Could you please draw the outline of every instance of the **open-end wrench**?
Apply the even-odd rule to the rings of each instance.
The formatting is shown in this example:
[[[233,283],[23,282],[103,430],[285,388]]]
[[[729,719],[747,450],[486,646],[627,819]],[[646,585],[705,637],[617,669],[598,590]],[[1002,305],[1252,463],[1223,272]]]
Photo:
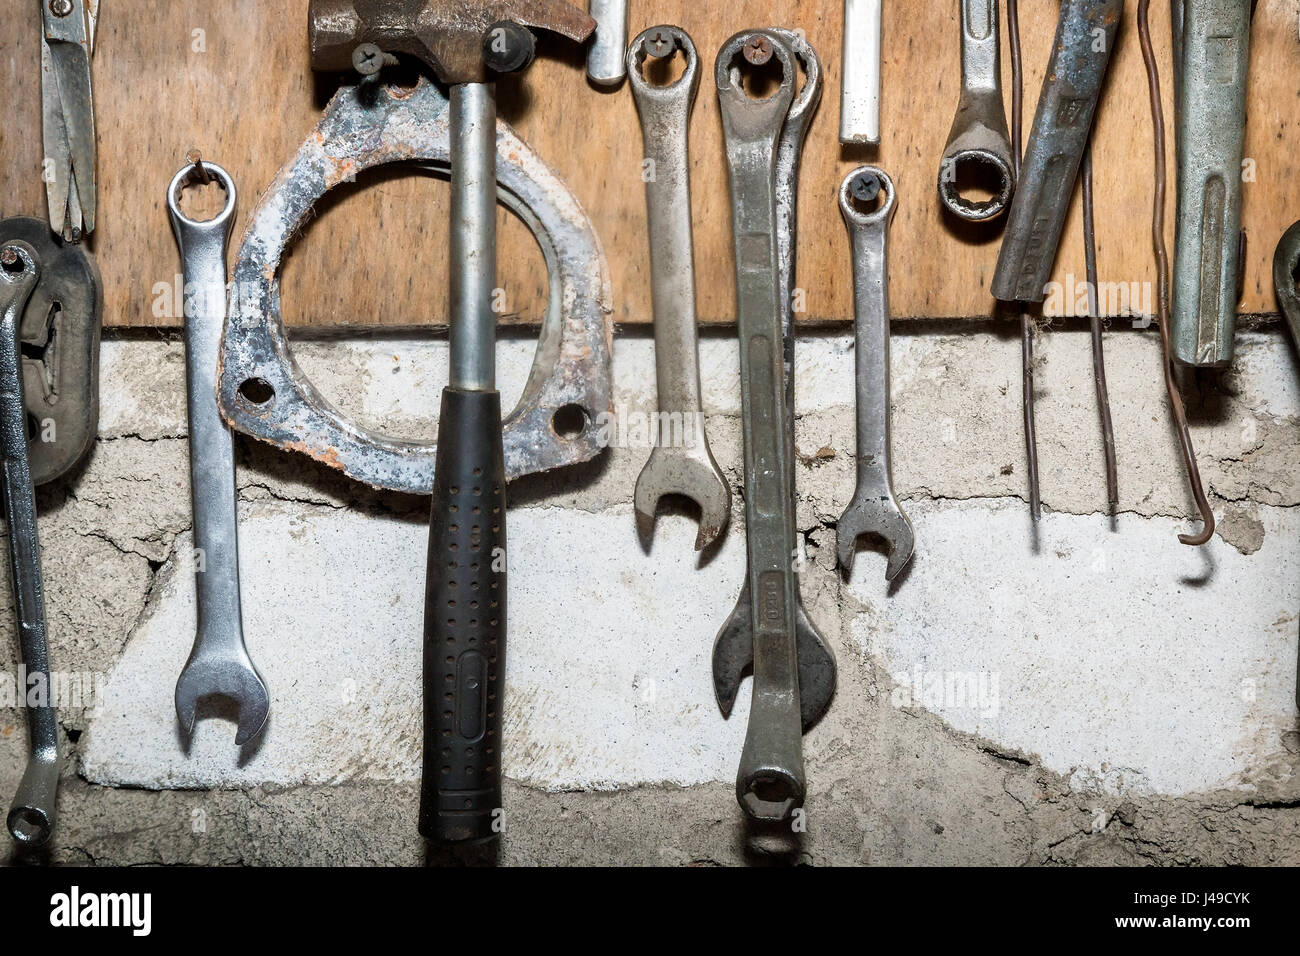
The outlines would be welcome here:
[[[748,815],[761,820],[783,820],[802,804],[805,788],[802,754],[803,719],[796,638],[798,583],[794,568],[794,522],[786,397],[781,262],[778,255],[777,162],[781,135],[793,102],[798,64],[783,36],[773,31],[747,31],[733,36],[720,51],[715,68],[729,168],[737,276],[746,492],[747,582],[736,611],[724,626],[715,646],[715,684],[723,714],[729,714],[735,691],[719,681],[719,664],[727,675],[737,647],[749,643],[753,666],[753,693],[749,725],[737,777],[737,798]],[[766,99],[754,99],[743,89],[742,62],[763,66],[775,56],[783,75],[778,90]]]
[[[941,163],[938,184],[941,201],[952,214],[969,221],[985,221],[998,217],[1011,201],[1015,183],[1014,164],[1001,88],[998,0],[960,0],[962,90],[957,110]],[[961,195],[959,174],[968,168],[976,171],[975,179],[983,185],[997,184],[988,200],[972,201]]]
[[[628,0],[588,0],[588,12],[597,25],[594,39],[588,49],[587,64],[587,75],[593,83],[603,87],[614,87],[621,83],[630,66],[625,59],[625,47],[628,28]]]
[[[823,72],[818,54],[802,34],[792,30],[771,27],[770,32],[785,40],[803,74],[802,86],[798,86],[779,140],[776,167],[777,257],[782,316],[787,456],[792,515],[796,514],[795,483],[794,295],[795,291],[798,182],[804,143],[823,94]],[[802,719],[805,732],[819,720],[831,703],[836,683],[836,661],[832,650],[808,616],[797,586],[795,590],[795,625]],[[747,615],[750,606],[748,594],[742,592],[733,621],[748,629],[726,631],[731,641],[719,640],[715,650],[715,688],[719,700],[733,701],[745,668],[752,668],[753,643]]]
[[[1070,200],[1084,152],[1124,6],[1124,0],[1065,0],[1061,7],[1057,30],[1010,211],[990,291],[998,300],[1013,302],[1043,302],[1053,269]]]
[[[265,683],[251,660],[243,637],[238,558],[235,467],[232,435],[217,409],[216,388],[220,347],[226,311],[226,245],[233,222],[237,193],[231,176],[218,165],[195,160],[176,173],[167,190],[167,205],[182,260],[186,291],[184,315],[196,592],[197,634],[191,653],[177,683],[175,696],[178,719],[187,736],[193,732],[199,700],[212,696],[228,697],[240,706],[236,745],[243,745],[262,731],[271,702]],[[189,184],[213,178],[226,193],[224,210],[210,220],[196,221],[180,210],[180,193]]]
[[[782,321],[787,457],[792,515],[794,511],[794,377],[793,292],[795,285],[798,178],[803,144],[822,95],[823,74],[817,52],[795,31],[773,28],[768,31],[785,41],[804,75],[785,120],[778,145],[775,174],[776,187],[777,257]],[[826,712],[837,684],[834,653],[809,618],[797,588],[795,592],[795,634],[802,724],[805,732]],[[748,570],[734,611],[716,640],[713,659],[715,693],[723,716],[729,716],[745,675],[754,668],[754,643]]]
[[[653,169],[646,182],[659,410],[659,439],[637,480],[635,494],[635,514],[642,537],[652,536],[658,500],[668,494],[680,495],[695,501],[701,512],[695,547],[698,551],[714,542],[730,519],[731,491],[707,443],[701,394],[696,313],[687,127],[699,85],[699,62],[693,43],[686,33],[676,26],[656,26],[635,37],[627,53],[629,79],[641,122],[645,154]],[[684,73],[670,85],[657,85],[646,78],[643,68],[647,58],[669,58],[679,49],[685,60]]]
[[[882,169],[864,165],[848,174],[839,190],[839,205],[851,237],[855,299],[855,340],[857,427],[857,485],[853,498],[838,522],[837,539],[840,564],[851,569],[857,539],[866,533],[880,536],[890,546],[885,578],[891,582],[911,559],[915,541],[912,526],[896,499],[892,483],[890,409],[890,318],[888,292],[888,230],[897,205],[894,183]],[[875,207],[865,212],[858,203],[878,202]]]
[[[841,109],[839,139],[844,144],[879,144],[880,138],[881,49],[882,41],[882,0],[844,0],[843,10]]]
[[[1177,207],[1170,332],[1176,360],[1189,365],[1221,368],[1232,359],[1240,273],[1241,174],[1252,5],[1240,0],[1173,0],[1176,93]]]
[[[7,522],[19,650],[28,680],[21,688],[25,700],[29,742],[28,763],[6,819],[11,836],[22,844],[39,845],[47,841],[54,826],[59,770],[57,715],[52,702],[44,597],[34,491],[28,455],[27,412],[22,384],[20,340],[22,316],[41,276],[41,264],[33,246],[19,240],[9,240],[0,251],[0,461]],[[29,690],[42,684],[46,691],[33,697]]]

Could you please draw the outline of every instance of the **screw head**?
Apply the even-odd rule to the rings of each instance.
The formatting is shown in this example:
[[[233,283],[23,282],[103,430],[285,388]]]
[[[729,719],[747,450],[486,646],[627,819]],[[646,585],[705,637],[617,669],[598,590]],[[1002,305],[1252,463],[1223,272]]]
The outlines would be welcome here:
[[[655,58],[661,58],[672,53],[675,48],[675,42],[671,33],[667,29],[657,29],[646,38],[646,51]]]
[[[483,35],[483,54],[484,64],[495,73],[506,74],[522,71],[531,64],[535,56],[536,38],[530,29],[512,21],[504,20],[491,24]]]
[[[50,0],[49,7],[51,12],[54,16],[62,18],[68,16],[73,10],[74,6],[72,0]]]
[[[868,173],[860,173],[855,176],[850,185],[850,193],[858,200],[864,202],[873,202],[883,189],[883,185],[876,175]]]
[[[768,37],[760,35],[753,35],[745,43],[743,49],[743,55],[750,64],[757,66],[763,66],[771,60],[773,53],[773,45]]]
[[[354,49],[351,58],[354,69],[362,76],[371,76],[379,72],[384,63],[384,54],[376,44],[367,42],[359,45]]]

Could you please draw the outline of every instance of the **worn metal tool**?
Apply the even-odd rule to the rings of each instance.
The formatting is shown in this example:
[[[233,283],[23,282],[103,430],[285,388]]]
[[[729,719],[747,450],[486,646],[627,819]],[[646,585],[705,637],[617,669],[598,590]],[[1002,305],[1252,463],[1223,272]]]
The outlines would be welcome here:
[[[419,831],[437,843],[489,838],[501,832],[500,740],[505,619],[504,486],[509,478],[591,459],[602,450],[597,419],[610,412],[610,333],[609,280],[602,251],[578,202],[537,156],[495,117],[489,78],[527,65],[533,54],[532,26],[585,40],[595,22],[564,4],[449,0],[410,3],[321,0],[312,4],[312,61],[319,69],[345,68],[359,44],[376,47],[360,59],[366,79],[335,94],[320,124],[265,194],[239,253],[235,274],[241,300],[227,324],[219,386],[220,408],[233,426],[279,446],[302,452],[377,487],[433,495],[425,618],[425,757]],[[437,444],[392,439],[349,422],[315,392],[292,359],[281,324],[277,273],[287,242],[325,191],[366,169],[395,161],[452,170],[450,383],[444,397]],[[502,421],[494,379],[495,200],[513,209],[537,237],[550,271],[550,302],[534,365],[518,407]],[[451,88],[450,97],[422,76],[414,88],[392,89],[372,65],[399,53],[415,56]]]
[[[42,23],[41,63],[43,136],[45,161],[43,169],[51,229],[72,243],[93,232],[96,219],[96,145],[90,63],[93,55],[99,0],[40,0]]]
[[[102,317],[102,287],[98,269],[85,244],[64,242],[57,238],[46,221],[27,217],[14,217],[0,221],[0,243],[18,239],[35,249],[41,268],[41,278],[28,301],[21,320],[22,373],[30,436],[28,457],[33,483],[38,486],[65,475],[83,460],[95,442],[98,419],[99,349]]]
[[[243,745],[260,733],[269,714],[270,698],[265,683],[248,654],[243,633],[237,537],[237,494],[232,434],[220,415],[216,400],[220,345],[226,314],[226,251],[238,195],[232,178],[221,166],[195,158],[174,176],[166,193],[167,207],[182,260],[186,294],[184,307],[191,488],[195,558],[197,631],[192,651],[177,682],[175,697],[178,719],[187,736],[193,733],[199,701],[212,696],[226,697],[240,706],[236,745]],[[214,218],[197,222],[180,209],[180,194],[189,184],[214,179],[225,192],[225,206]]]
[[[841,143],[874,145],[880,142],[881,57],[882,33],[882,0],[844,0],[843,9],[841,110],[839,138]]]
[[[913,556],[914,538],[912,524],[897,502],[893,486],[891,454],[890,321],[888,290],[888,230],[897,206],[894,183],[882,169],[865,165],[849,173],[839,189],[839,205],[851,237],[855,304],[855,342],[857,429],[857,485],[852,499],[836,526],[839,561],[847,569],[852,567],[857,539],[864,534],[878,535],[889,546],[886,579],[892,582]]]
[[[1286,323],[1294,347],[1300,356],[1300,283],[1300,222],[1296,222],[1284,233],[1276,248],[1273,263],[1273,282],[1278,303]],[[1298,655],[1295,694],[1296,706],[1300,709],[1300,655]]]
[[[29,740],[28,763],[6,819],[11,836],[20,843],[36,846],[47,842],[55,823],[59,767],[57,715],[53,703],[34,488],[28,455],[28,421],[22,382],[20,336],[23,315],[42,275],[42,266],[34,247],[16,238],[0,246],[0,455],[15,608],[20,655],[27,679],[23,686]]]
[[[807,714],[814,723],[828,705],[834,679],[813,681],[802,695],[796,629],[811,625],[801,613],[796,572],[791,453],[785,365],[782,261],[778,249],[777,165],[782,135],[793,104],[799,65],[782,32],[758,30],[736,34],[721,48],[715,68],[729,167],[737,275],[746,491],[747,587],[715,644],[715,687],[724,716],[734,703],[736,660],[752,659],[753,691],[749,726],[737,778],[737,797],[743,809],[756,820],[783,820],[802,804],[805,788],[801,740]],[[766,99],[755,99],[744,89],[744,63],[761,67],[775,57],[783,72],[779,89]]]
[[[700,521],[695,546],[698,551],[715,541],[730,519],[731,491],[709,447],[702,404],[698,350],[688,149],[688,126],[699,84],[699,60],[691,38],[677,26],[659,26],[648,29],[634,39],[627,53],[629,80],[640,117],[646,161],[653,164],[653,174],[645,177],[649,235],[659,417],[659,438],[635,485],[635,511],[640,534],[647,539],[653,534],[656,506],[661,497],[672,494],[692,499],[700,508]],[[663,59],[680,50],[685,60],[684,73],[670,85],[659,85],[646,78],[644,66],[648,58]]]
[[[1181,364],[1221,368],[1232,359],[1241,274],[1240,237],[1242,190],[1242,161],[1252,5],[1241,0],[1172,0],[1176,65],[1175,107],[1177,167],[1177,207],[1173,275],[1171,330],[1175,357]]]
[[[1010,302],[1043,302],[1046,294],[1069,205],[1122,14],[1124,0],[1064,0],[1040,98],[1020,171],[991,288],[995,298]]]
[[[597,23],[595,37],[588,50],[587,73],[592,82],[600,86],[615,87],[621,83],[628,71],[628,64],[625,56],[628,30],[628,0],[588,0],[588,13]]]
[[[1016,159],[1012,153],[1001,87],[998,0],[960,0],[962,92],[940,166],[938,186],[941,201],[952,214],[969,221],[987,221],[1005,212],[1014,191]],[[991,197],[985,200],[971,200],[961,193],[966,183],[987,189]]]

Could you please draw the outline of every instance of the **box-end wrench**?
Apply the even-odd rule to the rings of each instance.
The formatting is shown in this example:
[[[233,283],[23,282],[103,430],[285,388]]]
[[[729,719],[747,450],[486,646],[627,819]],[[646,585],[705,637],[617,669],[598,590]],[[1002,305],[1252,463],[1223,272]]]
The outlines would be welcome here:
[[[777,163],[780,138],[793,102],[798,65],[783,36],[773,31],[745,31],[730,38],[720,51],[715,68],[729,169],[737,279],[746,493],[747,587],[715,646],[715,686],[724,715],[731,709],[718,678],[719,650],[749,643],[753,664],[753,693],[749,725],[737,777],[737,798],[745,812],[757,820],[784,820],[803,802],[805,787],[802,753],[803,715],[796,640],[798,583],[794,568],[794,525],[785,377],[781,262],[778,254]],[[767,99],[753,99],[743,86],[743,62],[761,66],[775,57],[782,68],[781,86]]]
[[[941,201],[951,214],[969,221],[986,221],[1001,215],[1010,203],[1015,184],[1014,165],[1001,88],[998,0],[961,0],[960,20],[962,33],[961,53],[962,89],[957,111],[941,162],[938,185]],[[980,201],[969,200],[961,194],[961,185],[966,172],[972,173],[973,181],[990,187],[991,198]]]
[[[1240,275],[1240,232],[1242,193],[1242,161],[1252,5],[1238,0],[1174,0],[1172,7],[1176,57],[1177,207],[1172,293],[1171,334],[1175,358],[1186,365],[1221,368],[1232,360]]]
[[[594,40],[588,50],[587,63],[587,73],[590,80],[598,86],[613,88],[621,83],[630,66],[625,59],[625,48],[628,29],[628,0],[588,0],[588,12],[597,25]]]
[[[855,343],[857,426],[857,484],[853,498],[838,522],[837,539],[840,564],[851,570],[857,538],[865,534],[879,535],[889,547],[885,579],[892,582],[910,560],[915,546],[912,524],[896,500],[892,478],[890,412],[890,318],[888,292],[888,230],[897,206],[894,183],[882,169],[863,165],[849,174],[840,186],[839,205],[851,237],[855,302]],[[868,211],[858,204],[877,203]]]
[[[999,300],[1011,302],[1041,302],[1045,299],[1066,216],[1123,10],[1123,0],[1067,0],[1062,5],[1052,50],[991,286],[992,294]]]
[[[843,144],[880,144],[881,55],[882,37],[882,0],[844,0],[843,9],[841,109],[839,137]]]
[[[660,411],[658,441],[638,478],[635,491],[635,513],[640,534],[647,539],[653,535],[657,502],[666,495],[680,495],[695,501],[701,512],[695,547],[699,551],[715,541],[730,518],[731,491],[708,445],[701,394],[696,313],[687,129],[699,85],[699,59],[689,35],[674,25],[651,27],[634,39],[626,55],[629,80],[641,123],[645,155],[654,172],[646,180],[658,398]],[[686,63],[682,75],[669,85],[657,85],[644,75],[646,59],[664,60],[680,50]]]
[[[52,705],[44,596],[33,482],[28,457],[27,412],[22,384],[20,339],[22,316],[41,276],[41,262],[32,245],[13,239],[0,248],[0,453],[19,648],[28,680],[43,680],[46,693],[34,698],[23,685],[29,740],[28,763],[6,819],[10,834],[18,843],[35,846],[47,842],[54,826],[59,772],[57,713]]]
[[[248,654],[243,634],[237,539],[237,500],[233,438],[218,410],[216,395],[219,354],[226,312],[226,247],[238,198],[233,180],[221,166],[195,159],[177,172],[167,189],[167,205],[182,260],[186,290],[184,321],[195,566],[197,633],[191,654],[177,682],[175,696],[178,719],[187,736],[193,733],[199,700],[213,696],[229,698],[240,706],[235,744],[244,745],[263,729],[271,706],[267,687]],[[225,207],[211,220],[195,221],[180,209],[180,196],[186,185],[215,179],[225,193]]]

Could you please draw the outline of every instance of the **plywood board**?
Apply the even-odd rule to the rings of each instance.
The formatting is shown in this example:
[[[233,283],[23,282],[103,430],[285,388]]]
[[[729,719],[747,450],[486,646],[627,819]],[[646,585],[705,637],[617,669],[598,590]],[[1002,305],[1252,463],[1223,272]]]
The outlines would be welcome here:
[[[842,176],[860,161],[879,163],[896,179],[900,205],[892,230],[891,297],[897,317],[981,317],[992,313],[989,285],[1001,236],[996,229],[957,228],[943,216],[934,183],[959,91],[957,3],[953,0],[886,2],[882,144],[878,149],[844,148],[837,141],[841,11],[839,0],[774,0],[741,4],[715,0],[633,1],[632,33],[654,22],[677,22],[693,36],[702,60],[703,78],[691,133],[699,308],[703,321],[729,321],[735,309],[729,210],[718,107],[711,79],[715,53],[730,34],[750,26],[780,25],[804,30],[826,67],[826,94],[809,138],[800,190],[799,283],[809,321],[845,320],[853,314],[848,245],[834,197]],[[163,202],[166,185],[192,147],[233,172],[242,194],[235,245],[259,194],[312,128],[339,79],[310,73],[306,34],[307,0],[217,0],[201,5],[114,0],[103,4],[94,70],[100,158],[99,226],[91,242],[105,280],[106,325],[147,327],[179,324],[166,289],[180,269]],[[442,323],[446,309],[446,184],[426,175],[398,169],[364,178],[323,202],[284,267],[283,297],[286,320],[297,326],[404,327]],[[566,179],[592,218],[609,258],[618,323],[651,321],[639,126],[628,88],[604,92],[586,82],[580,52],[550,38],[541,44],[542,58],[524,77],[501,83],[500,112]],[[1246,152],[1254,180],[1245,184],[1244,219],[1249,241],[1242,312],[1275,312],[1270,263],[1275,240],[1300,213],[1300,184],[1295,157],[1299,43],[1294,0],[1261,0],[1255,17]],[[1136,27],[1136,2],[1128,4],[1099,117],[1096,146],[1099,261],[1102,281],[1143,284],[1155,279],[1149,241],[1152,151],[1146,84]],[[31,0],[3,0],[0,69],[7,109],[0,130],[0,168],[5,214],[43,215],[37,21]],[[542,259],[526,229],[502,212],[501,275],[512,319],[535,323],[544,307],[546,282]],[[1056,4],[1021,3],[1028,129],[1053,38]],[[1056,270],[1058,282],[1084,273],[1077,192]],[[1168,3],[1155,3],[1151,14],[1168,115],[1172,116]],[[1009,91],[1009,59],[1004,53],[1004,87]]]

